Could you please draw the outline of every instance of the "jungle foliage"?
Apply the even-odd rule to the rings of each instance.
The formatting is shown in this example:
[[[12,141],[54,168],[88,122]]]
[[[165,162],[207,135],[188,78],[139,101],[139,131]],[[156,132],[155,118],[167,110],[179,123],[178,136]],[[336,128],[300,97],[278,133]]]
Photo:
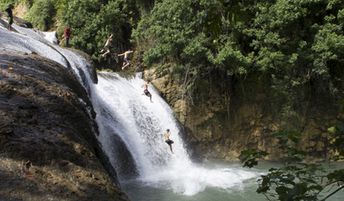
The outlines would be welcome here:
[[[274,135],[278,140],[279,148],[283,153],[284,157],[280,160],[285,163],[280,167],[272,168],[258,180],[258,187],[256,191],[258,193],[264,194],[268,200],[313,201],[324,201],[331,197],[338,192],[344,189],[343,183],[344,181],[344,169],[338,168],[325,171],[324,162],[307,162],[307,160],[312,154],[313,149],[310,147],[307,148],[299,146],[302,134],[296,131],[288,130],[290,131],[282,131],[274,133]],[[321,134],[327,144],[324,148],[327,152],[333,152],[331,160],[337,161],[344,159],[344,148],[343,144],[344,132],[344,122],[338,122],[336,126],[331,127]],[[258,159],[263,158],[269,154],[260,150],[250,149],[241,152],[240,159],[243,163],[245,167],[252,167],[258,165]]]
[[[235,77],[242,79],[249,75],[253,75],[268,77],[273,97],[279,105],[284,105],[280,109],[280,115],[282,119],[289,119],[285,129],[291,129],[276,133],[275,137],[279,140],[280,148],[284,152],[286,164],[282,167],[270,169],[269,173],[261,178],[257,192],[265,194],[268,200],[324,200],[343,189],[343,169],[325,173],[318,163],[307,163],[303,160],[313,153],[299,147],[302,134],[296,124],[291,126],[290,121],[300,122],[298,115],[306,100],[321,96],[332,96],[328,100],[335,100],[326,104],[334,104],[343,99],[343,95],[344,35],[344,2],[340,0],[278,0],[268,1],[258,0],[252,1],[230,0],[162,0],[156,2],[150,14],[143,17],[132,34],[137,44],[144,52],[143,60],[146,66],[156,65],[162,73],[171,73],[176,79],[185,84],[186,91],[191,91],[191,97],[200,96],[194,92],[200,87],[207,92],[207,87],[201,86],[203,80],[213,80],[217,82],[224,82],[230,78]],[[325,154],[330,152],[337,157],[343,157],[342,141],[344,134],[341,123],[318,136],[317,142],[325,138]],[[267,156],[266,152],[252,149],[242,153],[242,159],[248,167],[257,164],[256,158]],[[334,189],[327,194],[323,193],[330,188]],[[175,65],[165,65],[171,62]]]
[[[144,50],[144,63],[148,66],[156,64],[166,71],[166,62],[176,63],[172,70],[176,74],[182,74],[181,79],[188,77],[193,80],[190,85],[201,79],[214,77],[218,79],[218,72],[224,75],[242,77],[253,72],[269,76],[272,82],[271,87],[276,89],[275,97],[281,97],[290,102],[295,102],[296,94],[300,92],[305,85],[311,85],[317,83],[322,86],[319,90],[324,89],[334,95],[338,95],[338,72],[343,73],[343,69],[339,70],[343,64],[344,44],[343,25],[344,2],[340,0],[277,0],[269,1],[257,0],[253,1],[231,0],[163,0],[157,1],[150,15],[146,15],[139,22],[133,36],[138,46]]]

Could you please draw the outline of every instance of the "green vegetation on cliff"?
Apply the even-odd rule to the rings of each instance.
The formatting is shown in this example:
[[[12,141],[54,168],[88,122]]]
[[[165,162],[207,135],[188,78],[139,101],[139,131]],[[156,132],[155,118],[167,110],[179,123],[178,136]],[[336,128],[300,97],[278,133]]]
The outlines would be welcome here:
[[[180,97],[187,99],[194,111],[187,113],[188,118],[198,117],[205,113],[210,114],[211,118],[204,120],[202,124],[190,123],[186,125],[195,134],[193,138],[198,144],[202,144],[201,136],[212,136],[207,141],[223,147],[225,151],[237,151],[246,146],[256,147],[260,146],[271,150],[269,138],[272,132],[281,129],[293,130],[311,135],[303,138],[317,138],[321,142],[321,130],[332,126],[335,120],[343,121],[343,115],[341,115],[339,101],[344,100],[344,71],[342,67],[344,63],[344,2],[340,0],[276,0],[272,1],[206,0],[157,0],[150,14],[143,16],[133,34],[137,46],[144,52],[143,61],[145,65],[158,69],[160,73],[173,75],[173,82],[179,82],[182,88]],[[324,155],[316,151],[327,149],[323,142],[312,145],[318,149],[312,153],[318,156]],[[252,138],[247,141],[246,135]],[[237,138],[236,142],[230,138]]]
[[[110,33],[114,33],[118,49],[130,46],[131,31],[134,27],[133,40],[137,48],[144,51],[144,63],[148,66],[154,64],[175,63],[173,71],[177,73],[188,73],[195,80],[210,76],[219,71],[229,76],[236,75],[245,75],[252,72],[258,72],[269,75],[276,86],[281,86],[288,92],[298,88],[298,86],[314,81],[324,81],[334,93],[337,86],[333,82],[343,58],[344,40],[343,31],[344,17],[343,0],[300,0],[296,1],[288,0],[262,1],[216,0],[163,0],[159,1],[125,0],[5,0],[0,3],[2,9],[10,3],[24,4],[29,8],[25,18],[45,31],[56,27],[61,37],[64,25],[71,25],[73,33],[72,45],[93,55],[97,55],[105,40]],[[166,65],[160,65],[164,68],[170,68]]]
[[[156,3],[150,15],[143,17],[133,35],[137,42],[139,47],[145,49],[144,59],[145,65],[160,64],[164,69],[166,62],[172,62],[177,64],[173,71],[183,74],[188,73],[194,80],[215,76],[218,80],[218,71],[229,76],[239,76],[257,72],[262,75],[268,75],[279,96],[288,99],[295,99],[295,92],[301,89],[303,85],[320,82],[325,90],[331,90],[331,94],[338,92],[336,80],[344,73],[339,67],[343,65],[344,47],[344,37],[343,32],[344,20],[344,2],[339,0],[287,0],[265,1],[193,0],[163,0]]]
[[[284,165],[280,167],[276,167],[269,169],[268,174],[262,175],[258,182],[257,194],[258,193],[264,194],[268,200],[317,201],[324,201],[328,199],[338,192],[343,191],[344,187],[342,184],[344,180],[344,170],[340,166],[336,169],[328,171],[325,171],[324,162],[305,162],[305,159],[309,157],[311,151],[305,151],[304,148],[299,146],[300,142],[302,139],[302,134],[294,131],[281,131],[275,133],[274,136],[278,140],[279,148],[283,154],[281,161],[283,161]],[[327,149],[332,154],[331,160],[344,160],[344,148],[343,144],[344,138],[344,122],[340,122],[335,126],[331,127],[323,132],[323,140],[327,142]],[[241,152],[240,159],[246,167],[252,167],[258,164],[257,159],[265,157],[268,153],[260,150],[249,149]]]

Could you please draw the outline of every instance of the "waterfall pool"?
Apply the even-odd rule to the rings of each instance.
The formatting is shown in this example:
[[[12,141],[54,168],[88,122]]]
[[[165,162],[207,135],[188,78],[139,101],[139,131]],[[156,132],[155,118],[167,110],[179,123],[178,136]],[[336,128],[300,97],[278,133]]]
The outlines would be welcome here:
[[[185,195],[175,192],[171,189],[163,185],[150,184],[150,183],[142,181],[139,179],[135,179],[127,180],[122,182],[122,188],[128,195],[131,201],[265,201],[267,200],[263,194],[255,193],[258,186],[257,181],[258,177],[247,180],[240,184],[227,189],[225,189],[214,187],[208,187],[194,195]],[[261,163],[257,167],[250,170],[246,168],[241,168],[239,164],[228,163],[220,162],[215,162],[216,166],[214,163],[206,165],[208,169],[209,168],[216,168],[223,167],[240,170],[239,169],[248,171],[259,172],[267,172],[269,168],[280,166],[280,164],[276,163],[267,162]],[[342,201],[344,198],[344,190],[336,194],[325,201]],[[334,164],[325,166],[328,171],[334,168],[342,167],[344,164]]]
[[[227,190],[216,188],[208,188],[204,190],[204,191],[192,196],[188,196],[177,194],[172,191],[164,189],[151,187],[141,183],[133,182],[128,183],[123,186],[124,191],[128,192],[129,198],[133,201],[264,201],[264,196],[255,193],[255,185],[253,185],[254,181],[248,183],[245,187],[241,189],[239,188],[235,188]]]
[[[259,194],[255,193],[256,187],[256,181],[257,177],[246,180],[240,183],[234,185],[226,189],[219,187],[206,187],[202,190],[192,195],[186,195],[176,191],[172,188],[163,182],[159,184],[154,184],[137,179],[129,180],[122,182],[122,186],[123,190],[127,193],[131,201],[242,201],[264,201],[264,196]],[[231,164],[221,167],[212,165],[208,165],[204,168],[210,169],[214,168],[215,169],[227,168],[232,171],[245,171],[249,172],[250,170],[243,168],[241,168],[239,164]],[[203,185],[201,184],[193,183],[188,185]],[[202,179],[196,176],[196,177],[200,182]],[[257,172],[257,169],[251,171],[253,172]],[[182,180],[185,178],[179,178]],[[230,180],[232,178],[227,178]]]

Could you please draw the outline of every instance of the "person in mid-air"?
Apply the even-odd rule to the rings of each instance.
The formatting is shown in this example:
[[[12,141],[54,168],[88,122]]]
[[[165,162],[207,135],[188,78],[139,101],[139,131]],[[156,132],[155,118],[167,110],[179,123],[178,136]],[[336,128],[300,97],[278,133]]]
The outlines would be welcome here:
[[[170,131],[168,128],[164,134],[164,138],[165,142],[169,145],[171,151],[173,154],[172,145],[172,144],[175,142],[171,140],[170,137]]]
[[[150,83],[150,81],[148,81],[144,84],[143,88],[144,86],[144,95],[148,96],[149,97],[151,102],[152,102],[152,96],[148,89],[148,87]]]
[[[11,3],[6,9],[5,11],[7,12],[8,20],[8,30],[12,31],[13,17],[13,11],[12,11],[14,7],[13,3],[12,5]]]
[[[102,53],[101,57],[105,57],[107,55],[111,53],[112,44],[113,40],[113,34],[110,34],[110,35],[106,41],[104,46],[102,50],[99,52]]]
[[[134,52],[132,50],[128,50],[121,54],[118,54],[118,56],[122,56],[124,57],[123,60],[122,70],[129,66],[130,65],[130,61],[128,56],[130,56],[128,55]]]

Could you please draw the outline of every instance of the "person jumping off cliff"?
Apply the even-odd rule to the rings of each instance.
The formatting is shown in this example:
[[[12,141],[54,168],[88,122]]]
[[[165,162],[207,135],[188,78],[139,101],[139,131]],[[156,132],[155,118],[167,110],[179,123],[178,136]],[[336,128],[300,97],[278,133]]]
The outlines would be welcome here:
[[[12,31],[13,17],[13,11],[12,11],[14,7],[14,6],[15,5],[11,4],[6,8],[5,12],[6,10],[8,17],[8,27],[7,27],[9,31]]]
[[[130,65],[130,61],[128,55],[134,52],[132,50],[128,50],[121,54],[118,54],[118,56],[124,56],[123,62],[122,69],[123,70]]]
[[[143,88],[144,86],[144,94],[142,95],[145,95],[149,97],[151,102],[152,102],[152,96],[148,89],[148,87],[150,83],[150,81],[148,81],[144,84]]]
[[[107,55],[111,53],[112,44],[113,40],[113,34],[110,34],[110,35],[106,41],[104,46],[103,49],[101,49],[100,53],[102,53],[101,57],[105,57]]]
[[[170,131],[168,128],[164,134],[164,137],[165,141],[169,146],[172,153],[173,153],[172,146],[172,144],[175,142],[171,140],[170,137]]]

